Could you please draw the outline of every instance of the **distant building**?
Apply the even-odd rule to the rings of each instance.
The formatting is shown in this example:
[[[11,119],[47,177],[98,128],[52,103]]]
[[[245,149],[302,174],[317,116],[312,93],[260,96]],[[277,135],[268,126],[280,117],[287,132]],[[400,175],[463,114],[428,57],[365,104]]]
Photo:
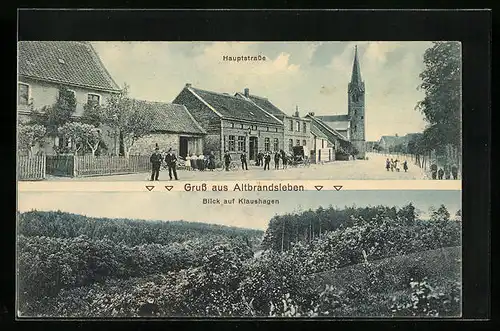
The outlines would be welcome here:
[[[422,135],[422,133],[409,133],[404,136],[400,136],[396,135],[392,136],[382,136],[378,142],[378,144],[380,147],[382,151],[386,151],[386,152],[390,151],[396,147],[396,146],[401,145],[402,150],[406,150],[410,141],[415,141],[418,137]]]
[[[151,133],[139,139],[131,148],[130,154],[148,154],[152,152],[157,144],[162,151],[166,151],[170,148],[175,151],[178,156],[185,157],[189,154],[193,154],[197,155],[203,153],[203,139],[206,134],[206,132],[187,110],[185,106],[176,104],[139,100],[135,100],[136,103],[143,103],[147,105],[148,113],[152,121],[152,128]]]
[[[69,41],[19,41],[18,46],[18,95],[17,108],[19,123],[26,123],[32,114],[32,109],[40,110],[45,106],[53,106],[57,99],[60,86],[64,86],[75,95],[77,104],[74,116],[78,119],[83,113],[85,104],[90,103],[104,104],[108,98],[122,91],[110,75],[92,46],[89,42]],[[54,137],[48,139],[45,145],[40,147],[47,153],[53,153],[53,146],[59,144],[59,140]],[[108,145],[112,144],[109,140]]]
[[[307,118],[311,119],[312,132],[321,132],[323,136],[327,137],[328,143],[328,147],[331,147],[334,154],[343,154],[347,158],[351,146],[351,142],[344,136],[321,120],[321,119],[315,116],[314,112],[311,112],[306,115]],[[331,160],[337,159],[337,157],[333,156]]]
[[[237,96],[194,88],[191,84],[187,84],[172,103],[184,105],[196,120],[207,133],[205,137],[204,148],[205,153],[213,151],[217,159],[221,159],[225,150],[229,151],[234,159],[239,159],[238,154],[246,152],[250,160],[255,160],[258,151],[277,151],[284,148],[283,135],[283,122],[275,116],[264,110],[253,102]]]
[[[297,108],[293,116],[288,115],[272,103],[266,98],[250,94],[248,88],[242,93],[236,93],[236,96],[252,101],[259,107],[279,119],[283,124],[283,135],[282,139],[284,143],[283,146],[284,151],[291,153],[293,152],[292,147],[295,146],[305,146],[309,149],[311,149],[312,138],[310,129],[311,123],[310,119],[306,118],[301,118]]]
[[[358,54],[356,45],[351,80],[348,86],[348,114],[336,115],[316,116],[316,118],[352,143],[352,144],[358,151],[357,158],[365,158],[365,101],[365,83],[362,81]]]

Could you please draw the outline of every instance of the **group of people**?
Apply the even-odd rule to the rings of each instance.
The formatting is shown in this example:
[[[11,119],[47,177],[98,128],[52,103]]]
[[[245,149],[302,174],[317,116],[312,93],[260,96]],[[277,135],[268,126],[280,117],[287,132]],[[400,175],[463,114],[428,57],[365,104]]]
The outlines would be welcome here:
[[[399,172],[400,170],[400,161],[397,159],[392,159],[387,158],[385,167],[387,171],[395,171]],[[408,164],[406,160],[402,163],[403,169],[406,173],[408,169]]]
[[[178,178],[176,169],[177,163],[177,157],[170,147],[168,151],[164,157],[161,152],[157,144],[155,150],[150,158],[150,162],[152,167],[152,171],[150,181],[159,181],[159,174],[162,162],[165,161],[168,168],[170,180],[174,177],[176,181]]]
[[[195,155],[191,154],[185,157],[185,164],[186,170],[191,171],[197,170],[202,171],[206,171],[204,170],[208,169],[212,172],[215,168],[215,156],[212,150],[209,154],[205,155],[201,154]]]
[[[256,156],[255,163],[256,166],[264,167],[264,170],[270,170],[270,163],[273,158],[274,160],[274,169],[280,169],[280,161],[284,170],[287,166],[291,157],[285,152],[285,151],[281,150],[274,153],[270,152],[258,152]],[[231,155],[229,151],[225,151],[223,159],[224,159],[224,166],[226,171],[230,171],[230,165],[232,161]],[[247,154],[244,152],[240,154],[241,166],[243,170],[248,170]]]
[[[436,179],[441,180],[445,179],[448,180],[452,178],[455,180],[458,179],[458,168],[455,164],[450,167],[449,165],[445,165],[442,167],[438,169],[438,167],[436,164],[432,164],[431,167],[431,173],[432,179]]]

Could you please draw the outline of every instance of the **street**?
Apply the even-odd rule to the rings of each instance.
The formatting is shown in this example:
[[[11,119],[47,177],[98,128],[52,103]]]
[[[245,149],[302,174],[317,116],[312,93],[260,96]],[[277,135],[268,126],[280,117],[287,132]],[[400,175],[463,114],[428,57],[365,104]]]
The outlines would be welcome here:
[[[249,163],[248,171],[239,169],[234,171],[222,171],[218,170],[210,171],[193,171],[177,170],[178,174],[179,180],[293,180],[313,180],[317,179],[326,180],[415,180],[419,180],[426,179],[424,171],[414,164],[408,158],[408,172],[405,173],[402,168],[402,163],[405,159],[400,159],[401,167],[400,173],[385,170],[385,161],[387,157],[381,154],[367,153],[368,160],[342,161],[338,161],[322,164],[312,164],[308,167],[299,166],[295,168],[291,167],[283,169],[275,170],[273,160],[270,165],[271,170],[264,171],[262,166],[261,168]],[[143,181],[149,179],[150,173],[142,173],[119,175],[72,178],[48,176],[47,180],[98,181]],[[168,171],[160,171],[160,181],[169,180]]]

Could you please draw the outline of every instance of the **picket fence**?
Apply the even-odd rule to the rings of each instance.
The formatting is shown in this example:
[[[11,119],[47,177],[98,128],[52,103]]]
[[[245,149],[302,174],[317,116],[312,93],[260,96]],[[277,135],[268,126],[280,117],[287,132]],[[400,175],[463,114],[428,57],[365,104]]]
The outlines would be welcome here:
[[[150,170],[149,156],[145,155],[130,155],[129,157],[117,156],[98,156],[86,155],[82,156],[68,155],[52,155],[47,157],[47,174],[58,176],[79,177],[113,175],[143,172]]]
[[[45,156],[41,155],[30,156],[24,155],[18,155],[18,180],[41,180],[45,179],[46,175],[46,160]]]

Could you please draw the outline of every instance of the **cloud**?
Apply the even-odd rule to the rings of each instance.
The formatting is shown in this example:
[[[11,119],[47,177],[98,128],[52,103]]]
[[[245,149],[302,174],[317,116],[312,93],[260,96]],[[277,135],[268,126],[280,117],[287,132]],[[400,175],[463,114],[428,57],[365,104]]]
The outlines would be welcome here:
[[[232,93],[248,88],[252,94],[268,97],[272,102],[288,114],[293,113],[296,104],[301,109],[322,115],[347,113],[347,87],[351,77],[354,49],[354,45],[358,46],[362,77],[366,85],[366,136],[368,140],[377,140],[382,135],[398,133],[402,135],[423,130],[425,123],[422,114],[414,110],[416,103],[423,98],[422,92],[415,89],[419,82],[419,73],[423,70],[422,55],[426,48],[430,46],[429,42],[145,42],[99,42],[93,44],[111,74],[119,84],[126,82],[131,86],[131,96],[143,99],[171,102],[188,82],[199,88],[221,92]],[[266,61],[233,62],[223,61],[223,56],[266,56]]]

